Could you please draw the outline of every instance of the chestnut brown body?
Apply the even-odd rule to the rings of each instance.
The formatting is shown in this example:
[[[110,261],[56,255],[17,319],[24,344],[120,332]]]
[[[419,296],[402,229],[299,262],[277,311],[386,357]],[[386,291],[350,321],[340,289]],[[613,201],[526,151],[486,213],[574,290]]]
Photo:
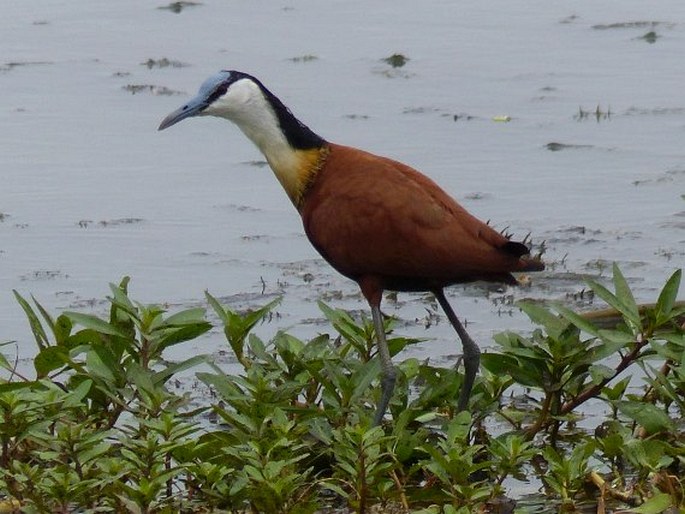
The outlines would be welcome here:
[[[329,152],[307,191],[300,209],[305,231],[312,244],[331,265],[342,274],[366,286],[365,294],[379,294],[384,289],[402,291],[430,291],[453,284],[481,280],[516,283],[510,272],[542,269],[541,261],[529,258],[527,249],[523,244],[513,242],[469,213],[429,178],[410,167],[399,162],[353,148],[329,143]]]

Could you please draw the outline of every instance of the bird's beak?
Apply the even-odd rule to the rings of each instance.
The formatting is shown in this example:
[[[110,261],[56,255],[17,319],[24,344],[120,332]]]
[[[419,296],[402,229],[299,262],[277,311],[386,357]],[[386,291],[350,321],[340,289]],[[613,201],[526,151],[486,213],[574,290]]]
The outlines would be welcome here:
[[[178,109],[172,112],[164,118],[159,126],[158,130],[163,130],[187,118],[198,115],[209,105],[205,96],[200,94]]]

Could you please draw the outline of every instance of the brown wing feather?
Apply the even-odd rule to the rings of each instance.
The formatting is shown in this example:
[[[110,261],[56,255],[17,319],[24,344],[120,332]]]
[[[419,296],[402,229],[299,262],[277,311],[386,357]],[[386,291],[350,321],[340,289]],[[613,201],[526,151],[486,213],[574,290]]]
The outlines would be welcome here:
[[[501,281],[503,275],[521,268],[521,248],[484,223],[472,216],[430,179],[404,164],[352,148],[331,144],[331,151],[308,194],[302,209],[302,216],[306,232],[312,243],[329,262],[342,273],[353,278],[365,275],[423,278],[447,283],[492,277]]]

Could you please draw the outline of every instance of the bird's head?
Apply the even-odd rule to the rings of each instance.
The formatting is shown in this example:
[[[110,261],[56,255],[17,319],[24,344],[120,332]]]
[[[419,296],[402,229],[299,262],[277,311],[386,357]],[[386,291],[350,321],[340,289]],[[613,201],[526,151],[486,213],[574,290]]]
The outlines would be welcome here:
[[[223,70],[205,80],[195,97],[163,119],[158,130],[163,130],[187,118],[198,116],[215,116],[224,118],[236,123],[239,127],[268,157],[268,147],[284,141],[293,149],[304,150],[322,147],[326,141],[313,132],[305,125],[295,118],[288,108],[256,78],[244,72]]]
[[[263,98],[261,91],[262,87],[254,77],[241,72],[223,70],[205,80],[201,86],[196,96],[178,109],[166,116],[157,130],[163,130],[187,118],[197,116],[217,116],[232,119],[255,98]]]

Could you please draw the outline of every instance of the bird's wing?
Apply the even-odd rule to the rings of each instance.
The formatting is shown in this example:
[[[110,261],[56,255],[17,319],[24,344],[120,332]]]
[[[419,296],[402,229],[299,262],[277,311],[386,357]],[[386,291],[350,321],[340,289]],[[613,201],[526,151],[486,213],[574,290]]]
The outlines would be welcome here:
[[[346,275],[381,274],[396,276],[445,278],[512,271],[518,259],[501,249],[507,242],[506,238],[468,213],[431,180],[410,167],[395,161],[347,147],[333,146],[327,161],[308,194],[302,213],[306,232],[313,244],[332,265]]]

